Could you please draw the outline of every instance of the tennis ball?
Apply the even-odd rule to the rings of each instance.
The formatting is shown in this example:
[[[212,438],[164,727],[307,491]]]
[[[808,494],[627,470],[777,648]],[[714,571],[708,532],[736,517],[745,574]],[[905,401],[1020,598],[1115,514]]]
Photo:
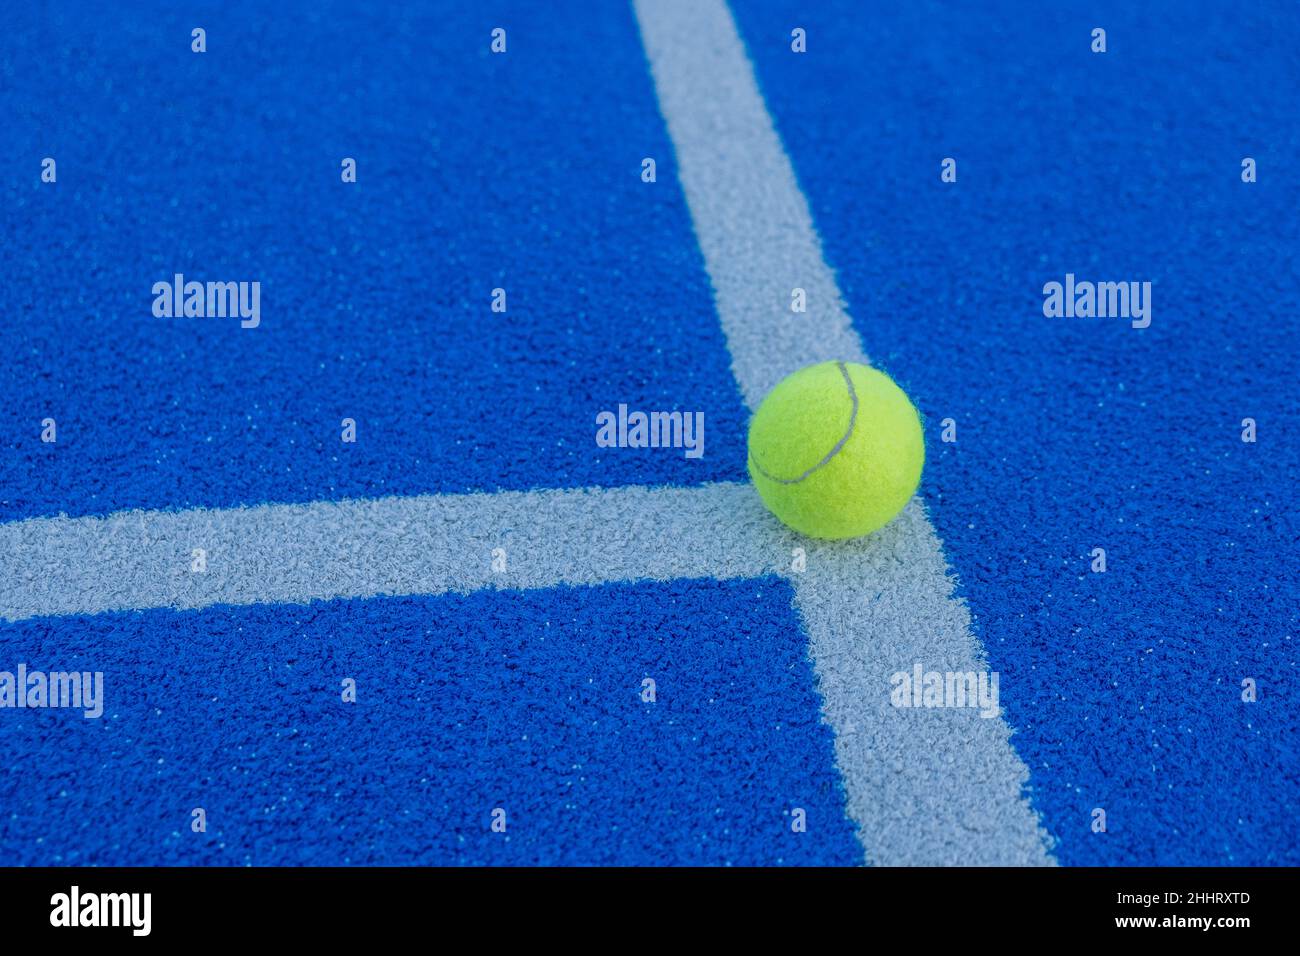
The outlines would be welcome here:
[[[748,433],[748,471],[762,499],[775,516],[795,530],[815,538],[842,539],[865,535],[887,524],[904,507],[918,487],[924,461],[924,442],[918,413],[904,392],[886,374],[858,363],[831,361],[805,367],[782,380],[764,399],[753,418]]]

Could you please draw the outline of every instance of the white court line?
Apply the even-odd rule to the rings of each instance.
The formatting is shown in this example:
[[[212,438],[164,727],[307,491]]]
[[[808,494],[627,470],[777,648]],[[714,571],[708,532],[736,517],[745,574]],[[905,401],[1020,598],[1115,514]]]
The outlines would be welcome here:
[[[1050,864],[1049,839],[1023,792],[1029,773],[1009,743],[1010,729],[1001,718],[982,719],[963,709],[895,709],[889,703],[890,676],[921,664],[926,671],[987,671],[983,650],[971,631],[968,609],[954,595],[940,543],[919,502],[914,501],[906,516],[865,541],[816,548],[805,573],[792,577],[828,721],[835,731],[836,756],[868,862],[879,864]],[[633,0],[661,106],[675,148],[680,177],[710,277],[738,383],[752,409],[782,377],[807,364],[828,359],[867,361],[817,237],[808,207],[767,110],[730,12],[723,0]],[[798,286],[808,293],[808,315],[790,312],[791,291]]]
[[[474,591],[486,588],[528,589],[622,581],[752,577],[776,572],[789,550],[772,536],[773,523],[749,485],[720,483],[689,488],[626,488],[413,496],[209,510],[120,512],[106,517],[38,518],[0,525],[0,617],[11,619],[155,608],[196,609],[216,604],[295,603],[343,598]],[[206,571],[191,572],[191,553],[198,547],[206,553]],[[505,571],[493,571],[492,551],[504,550]]]

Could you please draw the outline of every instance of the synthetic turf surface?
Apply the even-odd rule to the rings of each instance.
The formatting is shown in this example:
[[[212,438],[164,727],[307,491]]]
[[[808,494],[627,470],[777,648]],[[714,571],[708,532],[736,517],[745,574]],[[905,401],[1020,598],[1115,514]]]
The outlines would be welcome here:
[[[285,7],[271,20],[252,7],[10,10],[0,56],[6,255],[0,258],[0,518],[431,492],[743,480],[743,411],[631,12],[620,4],[456,6],[420,14],[354,5]],[[815,8],[757,0],[735,6],[761,84],[869,354],[909,390],[930,421],[957,419],[958,445],[932,444],[923,493],[973,612],[1040,810],[1062,863],[1296,863],[1300,726],[1286,699],[1295,683],[1297,517],[1288,500],[1295,476],[1296,224],[1295,8],[1178,3],[1153,8],[999,5],[985,15],[924,3],[883,11],[836,0]],[[70,618],[0,626],[1,666],[82,666],[119,675],[106,719],[6,712],[0,848],[5,862],[853,862],[857,857],[785,585],[766,581],[636,586]],[[595,449],[593,413],[616,405],[705,411],[706,457]],[[1040,286],[1071,271],[1086,279],[1153,281],[1153,325],[1042,318]],[[150,285],[179,271],[194,279],[261,279],[263,322],[152,319]],[[342,721],[329,703],[342,670],[361,681],[358,711]],[[475,829],[498,802],[512,807],[510,844]],[[809,807],[813,840],[794,841],[777,810]],[[668,677],[656,710],[635,696],[647,666]],[[186,828],[198,804],[219,822],[199,841]],[[1236,172],[1242,155],[1260,160],[1261,182],[1246,187]],[[488,56],[487,32],[508,27],[510,54]],[[809,28],[810,54],[789,54],[789,28]],[[1107,27],[1111,52],[1088,54],[1087,33]],[[58,186],[38,183],[39,159],[59,160]],[[959,183],[938,183],[941,157],[959,158]],[[339,183],[340,157],[358,157],[359,183]],[[188,52],[191,26],[208,28],[209,53]],[[641,157],[659,157],[659,183],[639,182]],[[1105,546],[1111,570],[1090,575],[1087,552]],[[58,446],[37,441],[46,414],[59,420]],[[342,417],[358,420],[358,445],[337,442]],[[1260,702],[1239,703],[1244,676],[1260,680]],[[1244,416],[1260,421],[1260,443],[1239,442]],[[487,309],[496,285],[509,291],[505,316]],[[1096,806],[1108,809],[1108,834],[1087,830]]]
[[[0,520],[50,514],[437,492],[742,480],[745,409],[735,387],[631,10],[619,4],[436,4],[437,12],[410,13],[365,4],[285,6],[272,18],[255,6],[118,10],[71,5],[9,13],[0,169],[16,213],[0,274],[8,319],[0,328],[5,400],[0,425],[9,453],[0,458]],[[595,413],[622,404],[639,410],[680,409],[706,413],[705,454],[605,453],[593,446]],[[235,319],[154,320],[151,287],[179,273],[193,280],[261,280],[263,325],[247,331]],[[501,22],[516,36],[504,58],[490,56],[484,39]],[[46,155],[59,161],[59,182],[45,189],[33,173]],[[37,425],[48,414],[60,425],[57,450],[40,443]],[[643,156],[661,157],[661,176],[652,189],[639,180]],[[190,53],[189,30],[197,23],[208,28],[208,53]],[[339,181],[344,156],[358,159],[357,183]],[[345,416],[358,422],[355,446],[338,441]],[[490,311],[494,287],[506,289],[507,313]]]
[[[101,720],[70,719],[65,711],[8,711],[2,724],[7,766],[0,785],[5,853],[10,862],[76,864],[536,864],[854,864],[861,856],[832,762],[830,730],[821,723],[807,653],[784,582],[771,578],[729,582],[699,581],[330,602],[289,609],[278,605],[34,620],[5,628],[7,658],[90,662],[110,676],[110,704]],[[792,832],[781,807],[805,810],[811,839]],[[209,832],[191,834],[188,814],[194,806],[207,811]],[[340,704],[343,676],[357,681],[356,704]],[[506,810],[506,834],[490,832],[491,813]],[[656,702],[642,702],[642,680],[654,676]]]

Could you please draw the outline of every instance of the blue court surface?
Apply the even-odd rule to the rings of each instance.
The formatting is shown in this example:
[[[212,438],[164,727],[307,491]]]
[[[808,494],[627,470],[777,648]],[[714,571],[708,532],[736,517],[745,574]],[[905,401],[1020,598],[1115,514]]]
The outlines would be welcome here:
[[[906,3],[674,0],[373,4],[281,2],[15,5],[0,32],[0,740],[0,865],[599,864],[674,865],[1294,865],[1300,863],[1300,727],[1295,640],[1300,627],[1300,431],[1299,8],[1290,2]],[[902,385],[922,414],[928,459],[917,498],[894,524],[862,540],[825,545],[784,530],[747,484],[745,433],[757,398],[803,363],[830,358],[868,360]],[[898,706],[890,676],[919,670],[997,675],[997,707]],[[597,441],[600,414],[678,412],[701,429],[661,448]],[[1045,286],[1069,281],[1138,289],[1122,315],[1050,314]],[[82,706],[58,705],[48,674],[84,676]],[[214,314],[209,283],[246,283]]]

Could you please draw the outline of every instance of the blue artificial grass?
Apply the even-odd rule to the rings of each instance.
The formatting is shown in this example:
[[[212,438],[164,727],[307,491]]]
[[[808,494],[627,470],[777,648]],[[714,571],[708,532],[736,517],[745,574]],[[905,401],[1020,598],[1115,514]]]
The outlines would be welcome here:
[[[154,5],[9,9],[0,54],[0,197],[9,209],[0,274],[0,518],[483,490],[743,480],[745,419],[631,11],[623,4],[386,5]],[[765,94],[870,357],[906,387],[927,418],[926,502],[975,617],[1040,812],[1064,864],[1294,864],[1300,861],[1300,725],[1291,706],[1299,604],[1295,355],[1300,353],[1294,72],[1298,17],[1290,4],[908,4],[890,8],[748,0],[733,5]],[[94,722],[65,711],[5,711],[0,723],[0,863],[849,863],[859,859],[787,585],[767,581],[653,584],[36,620],[0,626],[1,666],[104,670],[111,712]],[[1111,319],[1045,319],[1041,287],[1070,271],[1082,279],[1152,281],[1155,299],[1150,329]],[[618,406],[705,412],[706,454],[595,447],[595,415]],[[153,317],[151,286],[179,272],[192,279],[262,281],[262,322]],[[786,810],[808,808],[809,833],[792,835]],[[658,677],[660,703],[639,702],[640,679]],[[360,682],[355,706],[337,700],[342,675]],[[508,29],[508,55],[487,53],[494,26]],[[486,830],[493,806],[508,810],[508,835]],[[794,25],[809,29],[809,53],[789,52]],[[209,810],[208,834],[188,831],[193,806]],[[1242,156],[1259,160],[1259,183],[1239,181]],[[208,53],[189,52],[191,27],[208,29]],[[1093,26],[1108,29],[1108,53],[1088,52]],[[358,183],[339,182],[342,157],[358,159]],[[43,157],[58,159],[58,184],[39,182]],[[943,418],[957,421],[957,445],[936,441]],[[958,159],[958,183],[940,183],[939,162]],[[1241,418],[1259,422],[1259,442],[1240,442]],[[39,442],[44,417],[58,421],[58,444]],[[357,420],[357,444],[338,441],[343,417]],[[1089,572],[1092,548],[1108,551],[1107,573]],[[1240,702],[1244,677],[1259,681],[1259,702]],[[658,183],[640,181],[645,156],[658,159]],[[489,309],[496,286],[507,289],[508,313]],[[1089,831],[1096,807],[1107,810],[1107,833]]]
[[[736,387],[630,7],[570,2],[557,4],[314,4],[200,6],[64,4],[7,11],[1,91],[0,195],[11,210],[0,274],[7,318],[0,331],[0,518],[439,492],[743,480],[746,411]],[[680,449],[599,449],[595,416],[622,403],[633,409],[705,413],[704,457],[688,459]],[[197,281],[261,281],[261,325],[248,330],[231,318],[155,318],[152,287],[178,273]],[[490,55],[491,30],[507,28],[507,54]],[[206,28],[208,52],[191,53],[190,29]],[[58,161],[58,183],[40,183],[41,160]],[[642,158],[658,158],[657,183],[641,182]],[[357,159],[357,182],[340,181],[342,158]],[[58,423],[57,445],[39,441],[46,417]],[[356,444],[340,441],[345,417],[356,421]],[[506,313],[491,311],[495,288],[506,289]]]
[[[44,670],[102,670],[108,706],[99,720],[66,710],[6,710],[1,720],[0,863],[86,865],[616,864],[787,865],[858,863],[863,853],[844,811],[844,797],[788,583],[768,580],[688,581],[445,596],[118,614],[36,620],[0,626],[6,661]],[[207,832],[190,830],[195,807],[207,811]],[[793,833],[790,812],[805,810],[808,831]],[[343,679],[356,682],[356,703],[342,702]],[[505,833],[490,830],[495,809],[505,810]],[[642,701],[644,679],[654,679],[656,701]]]
[[[759,0],[735,5],[739,26],[869,355],[902,383],[926,416],[930,456],[922,490],[996,672],[1015,747],[1030,767],[1032,794],[1065,864],[1295,864],[1300,862],[1300,722],[1294,709],[1300,524],[1292,499],[1300,466],[1294,356],[1300,353],[1300,281],[1295,270],[1297,185],[1293,168],[1300,141],[1292,89],[1300,20],[1292,3],[1233,7],[1216,3],[910,4],[888,10],[837,0],[816,6]],[[1141,330],[1120,319],[1044,317],[1042,287],[1070,272],[1093,281],[1143,280],[1154,283],[1152,325]],[[791,54],[788,34],[795,25],[808,30],[808,54]],[[1240,161],[1258,160],[1259,182],[1242,183]],[[1091,30],[1108,30],[1108,52],[1090,52]],[[940,182],[940,162],[958,161],[957,183]],[[1258,681],[1259,702],[1243,703],[1241,681]],[[1258,421],[1258,443],[1240,441],[1247,416]],[[946,418],[957,422],[957,443],[938,441]],[[1089,570],[1097,546],[1107,551],[1107,572]],[[1107,833],[1091,832],[1096,807],[1107,812]]]

